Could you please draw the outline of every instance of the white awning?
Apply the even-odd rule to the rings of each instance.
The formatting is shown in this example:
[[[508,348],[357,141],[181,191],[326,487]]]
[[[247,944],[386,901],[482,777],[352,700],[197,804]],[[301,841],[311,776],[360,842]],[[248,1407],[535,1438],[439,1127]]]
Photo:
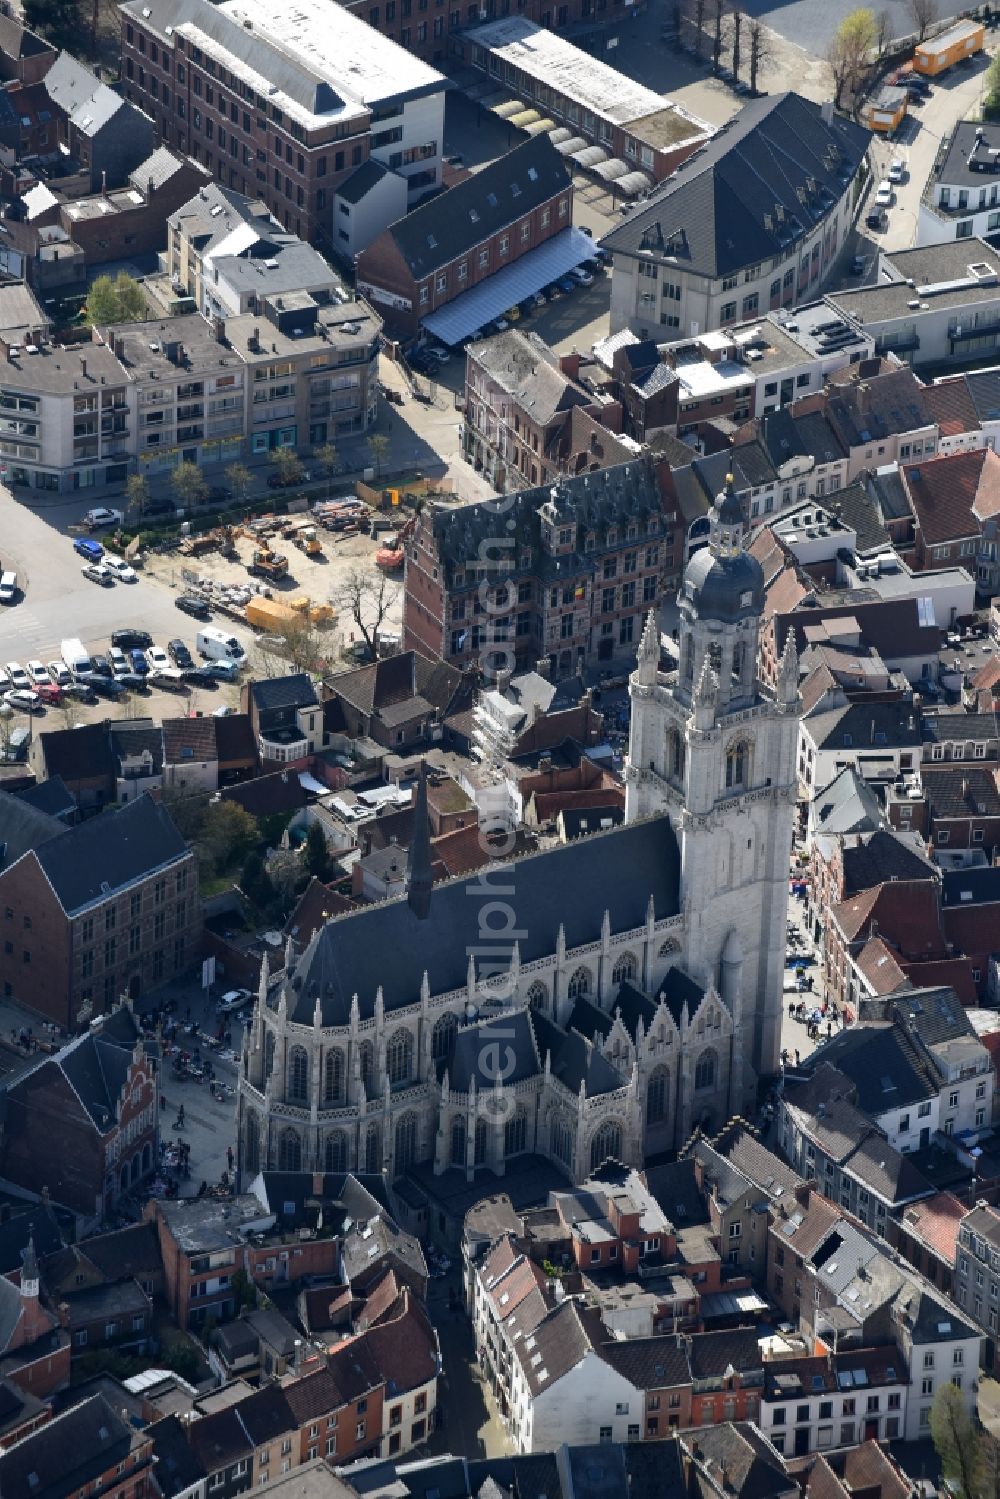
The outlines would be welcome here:
[[[320,794],[327,794],[330,788],[322,783],[307,771],[298,772],[298,780],[305,791]]]
[[[607,181],[614,181],[624,178],[630,170],[624,161],[618,158],[612,158],[594,166],[595,173]]]
[[[583,262],[594,255],[593,240],[576,228],[568,228],[544,244],[522,256],[513,264],[499,271],[442,308],[422,319],[422,325],[431,335],[447,345],[454,345]]]
[[[571,136],[570,138],[557,144],[557,149],[563,157],[571,155],[577,151],[586,148],[588,144],[583,137],[575,136]]]
[[[525,109],[525,105],[522,101],[509,99],[502,103],[494,106],[492,112],[501,118],[506,120],[517,114]]]
[[[646,174],[640,171],[634,170],[619,178],[615,184],[617,189],[629,196],[635,196],[642,192],[648,191],[652,185],[651,180]]]
[[[551,132],[550,138],[553,145],[558,146],[572,138],[572,132],[564,126],[559,126]]]
[[[526,134],[533,137],[543,133],[552,133],[555,129],[555,123],[552,119],[546,118],[541,118],[523,127]]]
[[[607,160],[607,152],[599,146],[589,145],[571,154],[573,159],[580,167],[596,167]]]

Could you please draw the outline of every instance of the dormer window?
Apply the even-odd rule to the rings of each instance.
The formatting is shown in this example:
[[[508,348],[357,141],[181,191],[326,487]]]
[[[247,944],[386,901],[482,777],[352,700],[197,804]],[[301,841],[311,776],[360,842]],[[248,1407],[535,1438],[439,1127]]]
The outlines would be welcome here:
[[[606,538],[608,546],[612,546],[616,544],[618,539],[617,534],[617,530],[614,526],[608,529]]]
[[[596,535],[592,532],[588,532],[585,539],[585,551],[589,552],[594,550],[596,546]]]

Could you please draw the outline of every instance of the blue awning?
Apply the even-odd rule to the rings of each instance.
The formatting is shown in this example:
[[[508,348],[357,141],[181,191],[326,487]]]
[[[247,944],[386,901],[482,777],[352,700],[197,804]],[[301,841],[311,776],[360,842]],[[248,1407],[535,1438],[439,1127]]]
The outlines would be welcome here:
[[[569,228],[498,272],[445,306],[422,319],[422,327],[443,344],[454,345],[502,315],[507,310],[543,288],[594,255],[594,241],[577,228]]]

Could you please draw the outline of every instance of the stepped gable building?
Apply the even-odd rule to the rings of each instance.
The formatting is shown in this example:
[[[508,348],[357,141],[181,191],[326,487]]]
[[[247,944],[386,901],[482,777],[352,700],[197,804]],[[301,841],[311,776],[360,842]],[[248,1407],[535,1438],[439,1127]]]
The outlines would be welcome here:
[[[238,1102],[239,1169],[244,1184],[262,1169],[386,1172],[391,1181],[415,1165],[501,1172],[510,1158],[534,1151],[579,1181],[608,1157],[638,1165],[646,1153],[681,1147],[696,1125],[715,1130],[754,1098],[758,1077],[777,1071],[798,709],[798,662],[789,644],[773,692],[757,681],[755,665],[765,583],[759,564],[744,551],[740,504],[730,484],[713,507],[708,545],[689,563],[681,589],[680,675],[659,672],[659,634],[650,615],[631,680],[633,706],[625,826],[432,886],[424,776],[418,783],[406,896],[335,916],[300,950],[289,940],[283,972],[273,980],[263,967],[254,1017],[245,1034]]]

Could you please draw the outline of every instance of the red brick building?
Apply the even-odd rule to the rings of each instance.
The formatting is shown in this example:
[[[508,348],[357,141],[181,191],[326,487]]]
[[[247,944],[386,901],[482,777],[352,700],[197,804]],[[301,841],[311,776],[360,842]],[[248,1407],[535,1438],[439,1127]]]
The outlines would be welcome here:
[[[580,663],[633,662],[646,613],[663,599],[669,513],[660,486],[669,468],[645,456],[628,463],[508,497],[500,513],[494,501],[455,510],[425,507],[407,549],[404,609],[404,645],[461,667],[476,661],[491,670],[530,666],[547,659],[552,676],[576,670]]]
[[[357,258],[357,288],[385,318],[387,330],[401,338],[415,337],[424,319],[572,226],[573,187],[565,162],[544,134],[525,141],[495,162],[388,227]]]
[[[153,1065],[144,1052],[138,1028],[125,1005],[50,1056],[36,1052],[30,1063],[5,1081],[5,1111],[0,1130],[0,1175],[31,1193],[47,1194],[53,1201],[73,1211],[84,1225],[92,1224],[110,1210],[121,1194],[151,1174],[157,1161],[158,1093]],[[49,1122],[44,1129],[37,1126],[40,1117]]]
[[[466,28],[505,13],[502,0],[487,0],[484,5],[467,3],[463,0],[434,0],[433,11],[417,0],[347,0],[346,8],[417,56],[439,64],[445,61],[453,44],[450,39]],[[566,3],[550,0],[518,0],[518,14],[548,28],[560,30],[590,23],[599,28],[647,8],[644,0],[630,7],[626,0],[570,0]]]
[[[974,452],[957,453],[902,467],[901,473],[915,522],[911,565],[920,570],[960,564],[975,578],[978,593],[989,597],[1000,589],[1000,565],[997,543],[1000,532],[1000,458],[992,449],[986,448]]]
[[[126,995],[135,998],[188,968],[196,954],[201,927],[196,857],[176,828],[166,807],[143,795],[124,806],[71,828],[59,821],[36,814],[14,849],[9,843],[0,857],[0,993],[71,1031],[81,1018],[110,1011]],[[0,818],[14,819],[9,807],[0,806]]]
[[[331,247],[336,189],[372,156],[408,178],[410,203],[440,184],[440,158],[443,142],[443,78],[412,55],[373,34],[344,8],[309,5],[251,5],[245,16],[234,16],[208,2],[185,5],[175,0],[131,0],[122,7],[122,79],[125,94],[153,118],[161,141],[200,162],[222,186],[262,199],[286,229],[315,245]]]
[[[145,1430],[137,1430],[125,1414],[115,1410],[105,1394],[97,1394],[74,1405],[22,1441],[0,1454],[0,1490],[6,1495],[37,1495],[42,1499],[58,1494],[61,1499],[82,1499],[86,1496],[113,1494],[119,1499],[144,1499],[158,1490],[151,1479],[153,1442]]]

